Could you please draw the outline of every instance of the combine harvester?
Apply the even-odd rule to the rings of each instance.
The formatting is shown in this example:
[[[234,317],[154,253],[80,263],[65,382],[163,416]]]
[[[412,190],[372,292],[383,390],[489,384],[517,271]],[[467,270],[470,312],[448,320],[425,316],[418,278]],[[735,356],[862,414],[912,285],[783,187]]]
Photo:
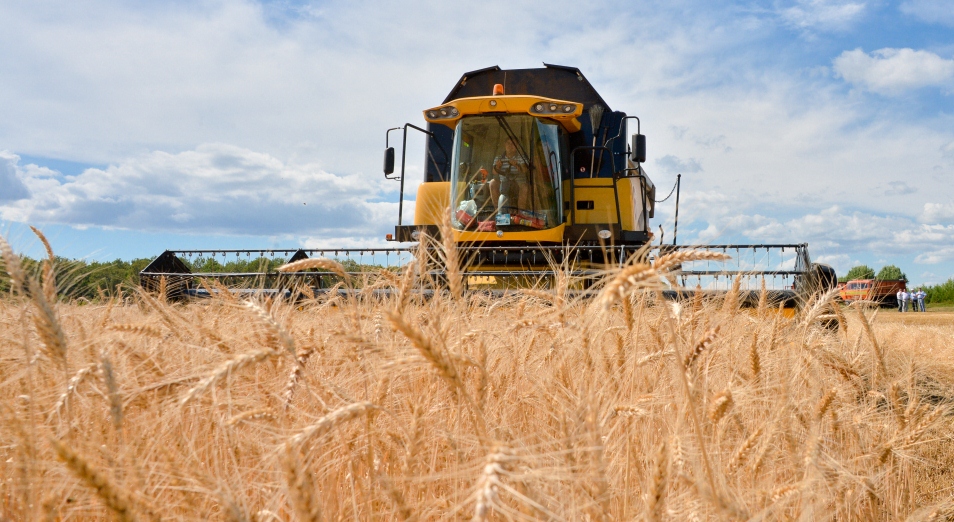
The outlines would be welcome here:
[[[638,117],[612,110],[577,68],[548,65],[540,69],[502,70],[496,66],[464,74],[441,104],[423,111],[426,129],[409,123],[386,131],[384,177],[401,183],[396,231],[386,239],[404,245],[392,248],[267,250],[172,250],[164,252],[140,273],[141,285],[152,291],[165,284],[170,295],[202,297],[219,288],[289,295],[304,288],[317,294],[340,286],[341,275],[328,271],[288,272],[192,272],[183,260],[279,255],[291,262],[317,256],[348,260],[353,268],[368,265],[399,267],[414,257],[418,241],[437,251],[442,241],[453,240],[468,288],[501,293],[511,287],[551,287],[559,270],[577,280],[576,290],[585,294],[592,281],[636,255],[648,258],[688,248],[724,252],[732,256],[732,261],[684,263],[666,297],[679,298],[699,287],[708,292],[725,292],[740,275],[742,306],[756,304],[762,286],[768,288],[771,301],[793,311],[811,293],[835,287],[835,274],[829,266],[811,263],[806,244],[774,244],[676,245],[674,228],[672,246],[656,239],[648,222],[654,216],[655,187],[642,166],[646,159],[646,143]],[[424,179],[417,192],[413,225],[402,223],[408,131],[426,135]],[[402,142],[400,170],[395,170],[396,154],[390,138],[397,130]],[[442,268],[438,263],[429,273],[440,281]],[[443,229],[454,237],[440,238],[449,208],[452,216]],[[631,121],[637,130],[628,141]],[[202,284],[202,280],[215,280],[222,284]]]

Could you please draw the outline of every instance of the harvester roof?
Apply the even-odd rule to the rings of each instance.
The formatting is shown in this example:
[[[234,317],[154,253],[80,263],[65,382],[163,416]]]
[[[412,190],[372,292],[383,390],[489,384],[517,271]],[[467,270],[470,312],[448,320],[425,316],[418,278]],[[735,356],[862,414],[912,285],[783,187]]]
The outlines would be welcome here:
[[[607,104],[584,76],[578,68],[547,64],[544,68],[501,70],[498,65],[465,73],[444,100],[445,104],[455,99],[486,96],[492,93],[494,84],[502,84],[507,95],[530,95],[582,103],[584,110],[595,104],[599,104],[607,111],[611,110]]]

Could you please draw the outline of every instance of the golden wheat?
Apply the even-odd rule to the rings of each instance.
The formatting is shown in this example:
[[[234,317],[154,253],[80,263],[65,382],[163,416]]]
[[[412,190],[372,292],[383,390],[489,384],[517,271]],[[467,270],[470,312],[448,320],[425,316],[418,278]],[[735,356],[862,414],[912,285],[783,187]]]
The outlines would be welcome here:
[[[699,256],[683,251],[609,274],[596,304],[571,298],[572,279],[565,273],[551,288],[515,293],[499,300],[435,292],[428,258],[368,285],[391,285],[397,290],[384,298],[350,291],[330,299],[242,301],[210,282],[212,299],[175,303],[141,292],[84,306],[52,301],[42,287],[43,270],[28,275],[4,241],[0,244],[11,291],[0,302],[0,520],[100,520],[108,518],[192,520],[431,520],[444,518],[581,520],[585,519],[696,520],[741,519],[927,520],[947,518],[954,465],[949,432],[954,392],[953,320],[907,326],[891,314],[843,313],[826,295],[815,299],[794,319],[773,312],[766,301],[749,310],[731,292],[720,300],[697,293],[676,312],[655,292],[666,273]],[[838,332],[815,326],[830,313],[840,323]]]

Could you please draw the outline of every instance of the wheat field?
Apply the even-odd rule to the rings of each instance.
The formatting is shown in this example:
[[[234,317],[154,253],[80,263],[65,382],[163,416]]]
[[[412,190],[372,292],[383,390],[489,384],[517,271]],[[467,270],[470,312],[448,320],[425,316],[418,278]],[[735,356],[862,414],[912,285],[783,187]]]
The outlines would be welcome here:
[[[24,274],[8,245],[0,240],[13,291],[0,299],[0,514],[2,520],[785,520],[949,520],[954,517],[951,403],[954,392],[954,326],[944,323],[913,326],[881,321],[877,311],[833,306],[833,294],[819,296],[794,318],[785,318],[763,302],[759,309],[740,309],[733,291],[717,301],[698,298],[676,305],[660,300],[655,291],[668,266],[665,259],[608,273],[598,299],[573,300],[568,283],[516,293],[500,299],[460,292],[460,274],[450,273],[449,291],[421,300],[418,271],[382,275],[364,288],[391,288],[386,296],[368,291],[296,300],[241,299],[226,293],[203,301],[179,303],[128,288],[96,303],[80,304],[57,298],[55,267],[46,263],[40,274]],[[835,321],[837,328],[822,327],[823,316]]]

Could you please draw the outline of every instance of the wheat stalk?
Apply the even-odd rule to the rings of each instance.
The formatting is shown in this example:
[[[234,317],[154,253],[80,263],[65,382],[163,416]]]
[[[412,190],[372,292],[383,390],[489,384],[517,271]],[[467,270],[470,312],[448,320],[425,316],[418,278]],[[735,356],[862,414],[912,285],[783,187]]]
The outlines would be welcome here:
[[[883,353],[866,315],[860,305],[855,307],[864,330],[868,337],[872,345],[872,349],[874,353],[876,361],[877,361],[878,375],[883,378],[887,376],[887,368],[885,362]]]

